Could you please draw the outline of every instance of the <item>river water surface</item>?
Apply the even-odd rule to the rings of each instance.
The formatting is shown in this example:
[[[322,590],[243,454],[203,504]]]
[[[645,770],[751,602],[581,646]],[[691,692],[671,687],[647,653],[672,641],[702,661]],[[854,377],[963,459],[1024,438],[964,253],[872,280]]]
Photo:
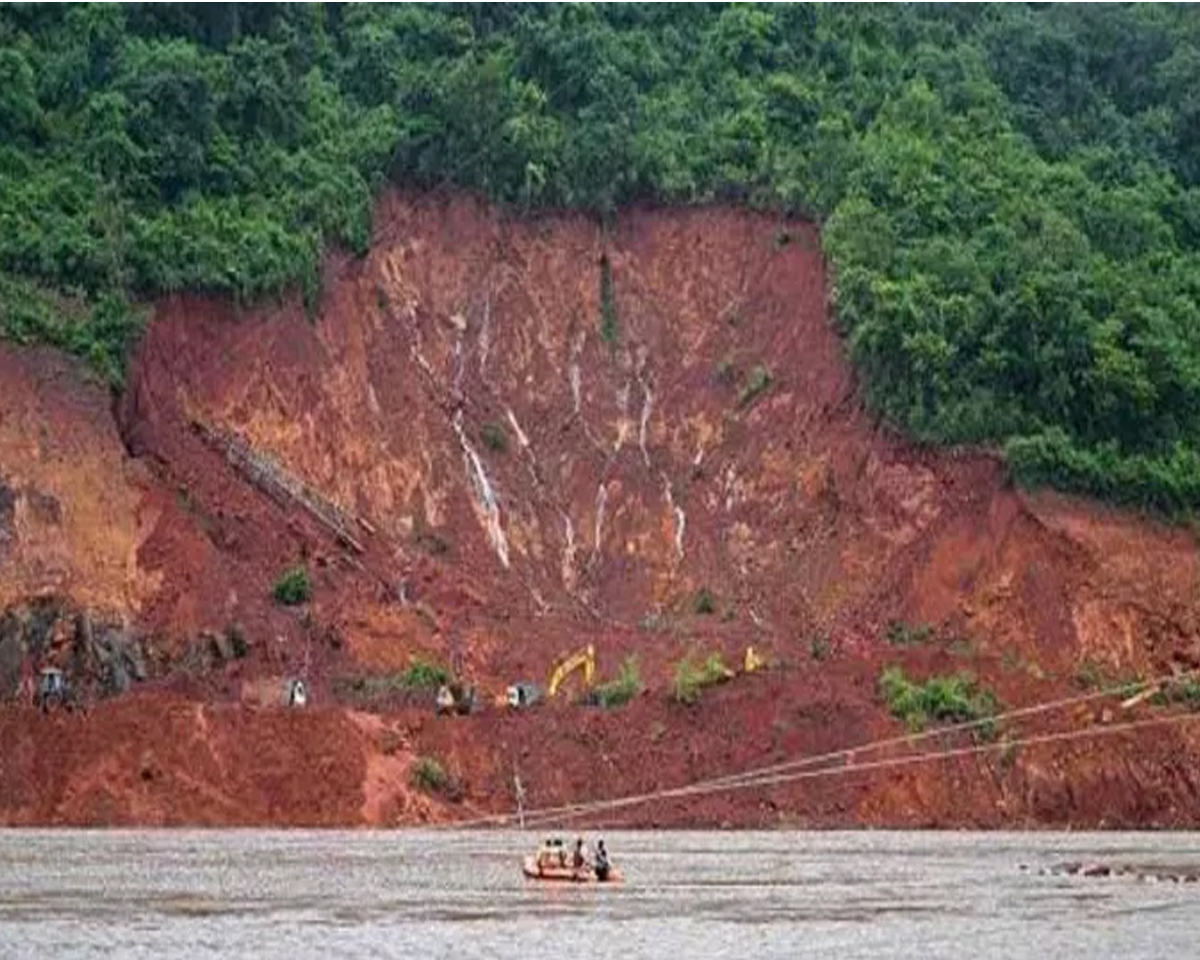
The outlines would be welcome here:
[[[519,858],[536,845],[537,835],[493,832],[33,831],[0,831],[0,957],[307,958],[346,957],[499,958],[755,958],[929,958],[1029,960],[1200,958],[1200,885],[1040,874],[1039,870],[1069,860],[1103,860],[1113,863],[1200,864],[1200,834],[788,833],[615,833],[605,837],[614,863],[627,875],[624,886],[541,886],[522,880]]]

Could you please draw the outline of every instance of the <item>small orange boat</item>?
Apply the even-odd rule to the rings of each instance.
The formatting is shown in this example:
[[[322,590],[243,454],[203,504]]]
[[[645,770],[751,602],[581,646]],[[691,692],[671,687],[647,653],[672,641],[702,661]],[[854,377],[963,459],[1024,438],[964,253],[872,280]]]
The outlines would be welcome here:
[[[574,868],[570,863],[570,855],[562,839],[552,839],[544,842],[536,855],[525,857],[523,861],[523,873],[526,878],[546,882],[591,883],[620,883],[624,880],[620,872],[609,866],[602,880],[592,864],[588,863],[581,868]]]

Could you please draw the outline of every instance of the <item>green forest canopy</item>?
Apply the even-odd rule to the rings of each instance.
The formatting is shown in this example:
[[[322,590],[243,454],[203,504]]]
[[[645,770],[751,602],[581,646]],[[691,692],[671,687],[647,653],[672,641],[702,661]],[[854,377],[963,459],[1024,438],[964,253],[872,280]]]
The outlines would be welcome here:
[[[180,289],[218,291],[247,301],[298,284],[312,304],[326,244],[366,251],[373,197],[386,181],[471,187],[513,207],[570,206],[605,212],[639,197],[684,204],[726,199],[819,218],[834,271],[838,317],[875,409],[923,442],[1002,444],[1019,477],[1174,513],[1200,507],[1200,12],[1193,5],[601,6],[152,4],[56,6],[11,3],[0,8],[0,331],[18,341],[47,341],[84,356],[117,384],[141,299]]]

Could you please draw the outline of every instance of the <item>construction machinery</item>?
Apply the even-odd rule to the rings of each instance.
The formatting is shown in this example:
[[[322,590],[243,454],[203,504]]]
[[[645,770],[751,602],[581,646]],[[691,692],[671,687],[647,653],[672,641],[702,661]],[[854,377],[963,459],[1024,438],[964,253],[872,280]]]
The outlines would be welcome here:
[[[42,713],[48,713],[52,704],[65,708],[69,711],[78,705],[73,691],[68,683],[62,670],[54,667],[43,667],[40,672],[39,681],[35,695],[35,704]]]
[[[545,688],[526,680],[509,685],[502,694],[495,695],[492,705],[500,709],[526,709],[545,699],[554,699],[569,678],[576,673],[582,673],[579,701],[588,705],[599,702],[595,692],[596,659],[594,646],[590,644],[560,660],[553,670]],[[437,706],[439,714],[472,713],[477,705],[475,688],[452,682],[442,686],[438,693]],[[770,668],[772,664],[751,646],[746,646],[739,671],[720,666],[721,676],[713,682],[719,682]]]
[[[745,652],[743,664],[743,673],[747,674],[755,672],[763,668],[767,665],[764,659],[758,655],[753,646],[747,646]]]
[[[531,706],[544,699],[550,699],[556,696],[565,681],[575,672],[582,671],[582,682],[585,694],[593,687],[595,675],[595,650],[591,644],[562,659],[552,672],[548,684],[544,689],[536,684],[528,681],[519,682],[508,686],[503,697],[497,697],[496,705],[513,709],[523,709]]]
[[[583,670],[583,684],[585,691],[593,687],[595,670],[595,654],[594,647],[590,644],[585,648],[578,651],[564,659],[555,669],[552,674],[547,689],[547,697],[552,698],[556,696],[559,689],[568,676],[579,670]]]
[[[477,709],[479,701],[479,695],[475,685],[468,680],[466,675],[467,667],[462,647],[457,645],[451,652],[451,674],[438,688],[435,700],[436,710],[439,715],[469,715]]]
[[[308,697],[307,689],[303,680],[299,679],[291,679],[288,682],[285,692],[285,701],[287,706],[294,707],[302,707],[306,706]]]
[[[527,682],[520,682],[508,687],[501,704],[510,708],[523,708],[531,706],[542,699],[542,690],[535,684]]]
[[[473,712],[477,703],[477,694],[474,686],[460,682],[455,679],[441,685],[437,693],[436,700],[437,713],[441,715],[467,715]]]

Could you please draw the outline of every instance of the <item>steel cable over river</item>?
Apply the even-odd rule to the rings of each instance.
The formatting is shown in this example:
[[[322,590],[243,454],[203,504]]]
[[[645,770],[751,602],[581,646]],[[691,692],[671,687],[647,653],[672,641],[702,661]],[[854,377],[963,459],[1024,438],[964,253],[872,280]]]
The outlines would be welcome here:
[[[1030,736],[862,762],[856,756],[996,725],[1005,721],[1052,712],[1120,695],[1139,700],[1164,686],[1200,676],[1200,669],[1134,681],[1081,695],[1018,708],[982,718],[877,741],[671,788],[602,800],[523,810],[518,816],[525,827],[547,826],[596,814],[638,806],[654,801],[677,799],[756,787],[766,787],[827,777],[911,766],[925,762],[985,754],[989,752],[1077,740],[1162,726],[1200,721],[1200,713],[1183,713]],[[512,824],[518,815],[509,813],[488,815],[441,824],[434,829],[453,829]],[[839,760],[846,761],[839,766],[820,766]]]

